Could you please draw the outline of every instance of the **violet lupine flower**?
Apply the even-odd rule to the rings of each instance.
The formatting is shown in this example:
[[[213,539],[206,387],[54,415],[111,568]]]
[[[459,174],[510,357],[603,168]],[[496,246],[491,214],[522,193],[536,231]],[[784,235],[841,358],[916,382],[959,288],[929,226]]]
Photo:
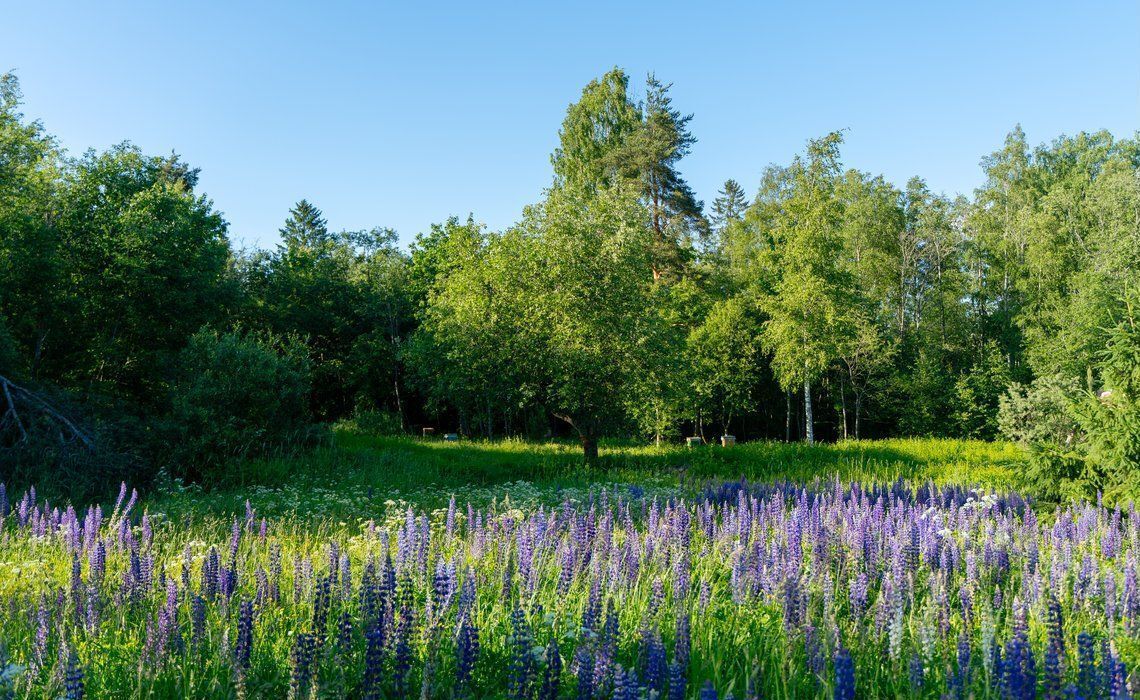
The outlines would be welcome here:
[[[644,685],[650,692],[656,692],[658,698],[664,694],[667,677],[667,669],[666,652],[659,633],[655,631],[645,640],[644,663]]]
[[[1090,699],[1095,697],[1099,689],[1099,673],[1094,661],[1096,653],[1093,637],[1083,630],[1077,637],[1078,657],[1078,678],[1077,689],[1080,697]]]
[[[706,681],[701,690],[699,696],[700,700],[718,700],[718,694],[711,681]]]
[[[909,664],[909,679],[911,691],[915,696],[920,695],[925,683],[925,670],[921,656],[917,653],[912,653]]]
[[[36,631],[33,642],[32,664],[34,668],[40,669],[45,667],[47,660],[47,651],[51,619],[46,596],[41,594],[36,614]]]
[[[534,673],[531,650],[533,646],[533,637],[529,623],[524,612],[519,608],[515,608],[511,616],[511,635],[508,642],[510,650],[507,696],[515,700],[522,700],[528,697]]]
[[[0,483],[0,519],[6,518],[10,513],[10,506],[9,499],[6,487],[4,483]]]
[[[669,665],[669,675],[668,700],[684,700],[687,683],[687,674],[681,664],[675,661]]]
[[[538,700],[558,700],[561,679],[562,665],[561,654],[556,637],[552,637],[544,652],[545,666],[542,684],[539,690]]]
[[[1060,603],[1050,595],[1047,605],[1047,624],[1048,636],[1046,646],[1044,662],[1044,692],[1047,699],[1055,700],[1060,697],[1062,688],[1064,670],[1063,666],[1065,654],[1063,620]]]
[[[205,639],[206,619],[206,601],[199,594],[193,594],[190,599],[191,635],[191,643],[195,650],[202,650]]]
[[[366,700],[379,700],[382,696],[381,682],[383,671],[383,654],[384,646],[382,633],[378,630],[373,630],[366,633],[365,668],[362,689],[362,697]]]
[[[297,635],[290,656],[290,672],[289,695],[290,700],[296,700],[305,696],[312,680],[314,654],[316,646],[314,638],[311,634],[302,632]]]
[[[355,628],[353,617],[350,610],[346,609],[342,611],[337,627],[337,652],[342,658],[351,650]]]
[[[1024,610],[1019,609],[1015,614],[1014,633],[1007,644],[1004,663],[1003,692],[1013,700],[1033,700],[1036,696],[1037,674],[1035,658],[1029,642]]]
[[[595,695],[594,673],[595,671],[593,654],[587,649],[587,645],[579,645],[575,651],[574,664],[577,676],[576,695],[577,700],[592,700]]]
[[[208,552],[202,568],[200,591],[207,600],[213,601],[217,595],[218,591],[218,579],[220,564],[218,553],[215,547],[211,547]]]
[[[251,662],[251,654],[253,642],[253,603],[249,601],[241,601],[239,608],[239,613],[236,642],[234,648],[235,665],[240,673],[249,669]]]
[[[65,674],[65,696],[66,700],[83,700],[85,696],[84,674],[75,651],[71,650],[67,658],[67,662]]]
[[[405,575],[405,579],[401,586],[401,601],[398,621],[396,625],[393,676],[396,694],[403,697],[408,691],[407,682],[411,664],[411,640],[414,621],[414,611],[412,598],[414,594],[409,573]]]
[[[841,646],[836,653],[834,661],[834,681],[833,696],[835,700],[855,700],[855,672],[853,660],[847,649]]]
[[[467,698],[471,696],[471,680],[479,652],[479,641],[477,628],[465,617],[460,624],[457,640],[456,661],[456,674],[454,692],[456,698]]]
[[[316,636],[319,645],[323,645],[327,630],[330,604],[331,576],[321,578],[318,583],[313,605],[313,614],[311,624],[313,632]]]

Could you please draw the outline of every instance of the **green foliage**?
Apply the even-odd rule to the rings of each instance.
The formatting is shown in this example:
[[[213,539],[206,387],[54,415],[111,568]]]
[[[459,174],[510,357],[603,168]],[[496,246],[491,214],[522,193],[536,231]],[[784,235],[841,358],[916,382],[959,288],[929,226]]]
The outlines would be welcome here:
[[[753,408],[753,391],[759,382],[761,370],[761,349],[758,341],[760,325],[756,310],[744,299],[737,297],[715,304],[700,326],[696,327],[688,336],[686,358],[693,375],[693,394],[700,408],[719,419],[726,434],[733,419]]]
[[[170,451],[171,468],[180,476],[215,484],[228,480],[227,467],[238,460],[279,454],[312,444],[320,435],[311,423],[308,405],[310,389],[310,366],[304,345],[294,338],[279,338],[271,335],[203,330],[193,336],[179,358],[180,374],[172,388],[171,409],[164,431]]]
[[[1072,445],[1077,436],[1078,427],[1071,414],[1070,405],[1071,397],[1078,396],[1080,390],[1077,382],[1059,375],[1042,377],[1027,385],[1014,383],[999,401],[998,426],[1003,437],[1026,446],[1052,443],[1058,445]]]
[[[956,427],[956,434],[975,439],[994,439],[998,433],[997,415],[1000,401],[1010,383],[1009,370],[1005,360],[994,343],[989,343],[984,347],[980,356],[968,372],[957,379],[955,386],[954,422]]]

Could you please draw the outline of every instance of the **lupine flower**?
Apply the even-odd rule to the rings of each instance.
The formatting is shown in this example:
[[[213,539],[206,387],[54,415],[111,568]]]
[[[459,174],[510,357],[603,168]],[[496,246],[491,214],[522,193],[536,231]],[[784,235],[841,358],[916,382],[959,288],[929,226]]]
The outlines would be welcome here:
[[[250,667],[253,638],[253,603],[249,601],[241,601],[239,611],[236,642],[234,648],[235,667],[242,672]]]
[[[290,700],[296,700],[306,695],[312,679],[312,667],[314,652],[316,646],[314,638],[310,633],[298,633],[290,657],[290,673],[289,696]]]
[[[520,700],[528,696],[533,674],[533,658],[530,651],[533,646],[533,638],[530,626],[523,611],[517,607],[511,615],[511,636],[509,640],[510,653],[507,691],[508,697]]]
[[[840,647],[836,653],[834,663],[834,690],[833,697],[837,700],[855,700],[855,679],[854,664],[851,656],[847,649]]]
[[[381,682],[383,671],[383,636],[379,630],[370,630],[366,635],[365,667],[362,690],[362,697],[368,700],[379,700],[382,696]]]
[[[84,673],[76,654],[72,649],[67,658],[67,663],[65,675],[65,696],[66,700],[83,700],[85,697]]]
[[[561,682],[562,663],[560,649],[556,638],[552,638],[545,650],[544,654],[545,666],[542,684],[539,690],[538,700],[557,700]]]
[[[469,697],[472,674],[479,655],[479,641],[477,629],[464,617],[461,622],[457,639],[455,693],[455,697],[460,698]]]

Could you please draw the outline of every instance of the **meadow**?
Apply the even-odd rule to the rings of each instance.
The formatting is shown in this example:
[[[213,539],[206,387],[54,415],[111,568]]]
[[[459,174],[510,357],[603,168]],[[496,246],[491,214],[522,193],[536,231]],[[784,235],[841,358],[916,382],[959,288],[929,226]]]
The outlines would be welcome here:
[[[0,498],[0,638],[5,646],[0,694],[11,697],[572,698],[947,697],[951,698],[1130,697],[1129,672],[1138,662],[1140,522],[1129,505],[1039,503],[1018,491],[1023,454],[1011,444],[943,440],[898,440],[817,445],[749,443],[726,449],[603,444],[598,465],[585,468],[575,444],[509,442],[449,442],[373,436],[342,428],[331,445],[307,456],[247,462],[211,491],[170,481],[141,497],[126,487],[103,504],[79,508],[5,490]]]

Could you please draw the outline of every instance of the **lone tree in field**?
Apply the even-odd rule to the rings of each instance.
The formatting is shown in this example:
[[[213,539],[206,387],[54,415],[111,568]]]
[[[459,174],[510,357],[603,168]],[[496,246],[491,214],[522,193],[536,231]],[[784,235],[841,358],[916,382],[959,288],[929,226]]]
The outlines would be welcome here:
[[[781,242],[777,269],[779,273],[774,292],[764,303],[769,318],[762,333],[762,344],[772,355],[772,368],[781,386],[788,391],[802,385],[804,395],[806,440],[814,443],[814,431],[811,386],[837,358],[841,346],[850,333],[847,273],[840,264],[842,205],[834,192],[839,169],[839,147],[842,142],[841,134],[833,133],[821,139],[810,141],[806,159],[798,157],[792,168],[792,191],[785,201],[775,224],[775,238]]]

